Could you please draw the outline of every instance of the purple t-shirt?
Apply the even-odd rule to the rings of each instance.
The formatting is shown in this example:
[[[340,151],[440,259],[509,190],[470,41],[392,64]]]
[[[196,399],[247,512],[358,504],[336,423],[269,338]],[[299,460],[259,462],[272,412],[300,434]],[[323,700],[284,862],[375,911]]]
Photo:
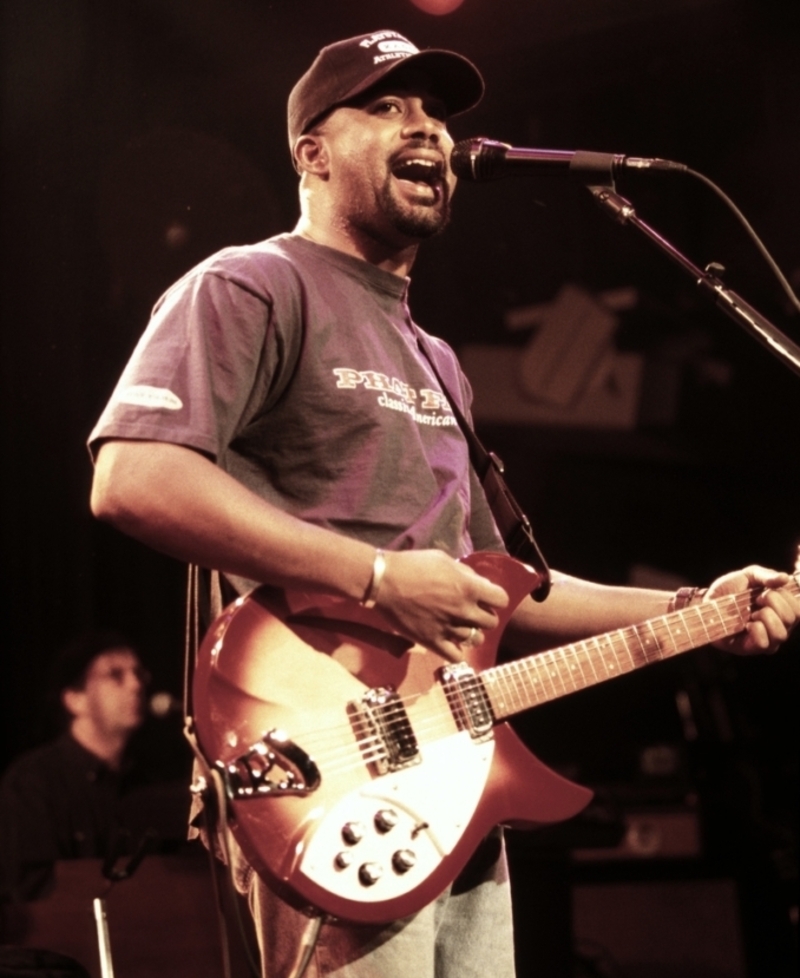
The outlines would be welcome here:
[[[411,319],[406,302],[408,281],[337,251],[293,235],[282,235],[255,245],[225,249],[190,271],[159,300],[150,322],[89,440],[93,452],[105,438],[169,441],[202,451],[255,493],[304,520],[391,549],[434,547],[459,557],[475,549],[504,550],[469,460],[467,445],[428,361],[420,352],[417,338],[422,335],[437,369],[464,414],[469,414],[470,389],[449,346],[421,332]]]

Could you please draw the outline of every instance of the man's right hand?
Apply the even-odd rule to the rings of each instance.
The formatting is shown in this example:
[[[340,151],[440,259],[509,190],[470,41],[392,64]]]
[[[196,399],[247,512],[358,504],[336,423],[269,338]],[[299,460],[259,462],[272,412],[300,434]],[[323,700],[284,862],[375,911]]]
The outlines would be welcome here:
[[[440,550],[392,551],[385,554],[386,568],[376,604],[401,634],[452,661],[464,659],[464,644],[480,644],[483,640],[483,630],[494,628],[498,623],[497,609],[505,608],[510,600],[504,589],[478,574],[470,567],[453,559]]]

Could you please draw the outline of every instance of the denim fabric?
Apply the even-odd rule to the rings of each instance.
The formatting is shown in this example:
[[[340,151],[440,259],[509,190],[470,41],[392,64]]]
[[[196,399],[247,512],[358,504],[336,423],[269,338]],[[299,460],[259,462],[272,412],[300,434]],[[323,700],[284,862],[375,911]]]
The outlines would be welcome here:
[[[498,829],[485,840],[458,879],[438,899],[413,916],[383,926],[324,923],[305,978],[487,978],[514,978],[513,940],[509,880],[502,837]],[[280,900],[249,867],[236,846],[232,856],[237,885],[248,897],[262,953],[263,978],[284,978],[288,975],[309,918]]]

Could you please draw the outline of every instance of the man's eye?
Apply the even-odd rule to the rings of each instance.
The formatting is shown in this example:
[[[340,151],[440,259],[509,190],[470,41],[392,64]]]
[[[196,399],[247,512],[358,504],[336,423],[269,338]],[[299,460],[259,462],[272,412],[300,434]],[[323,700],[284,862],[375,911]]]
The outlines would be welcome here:
[[[389,114],[394,111],[399,111],[399,105],[396,101],[388,100],[383,100],[374,104],[373,109],[376,113],[383,114]]]

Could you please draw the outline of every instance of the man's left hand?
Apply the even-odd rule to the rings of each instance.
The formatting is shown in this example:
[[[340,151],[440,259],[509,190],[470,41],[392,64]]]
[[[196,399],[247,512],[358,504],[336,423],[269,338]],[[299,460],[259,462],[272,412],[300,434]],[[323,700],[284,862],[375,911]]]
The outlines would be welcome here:
[[[743,569],[724,575],[716,580],[707,591],[704,599],[711,599],[753,588],[764,587],[764,591],[756,597],[756,604],[745,630],[732,637],[713,643],[716,647],[739,654],[773,653],[784,642],[800,618],[800,598],[786,587],[793,579],[790,575],[755,565],[751,565]]]

